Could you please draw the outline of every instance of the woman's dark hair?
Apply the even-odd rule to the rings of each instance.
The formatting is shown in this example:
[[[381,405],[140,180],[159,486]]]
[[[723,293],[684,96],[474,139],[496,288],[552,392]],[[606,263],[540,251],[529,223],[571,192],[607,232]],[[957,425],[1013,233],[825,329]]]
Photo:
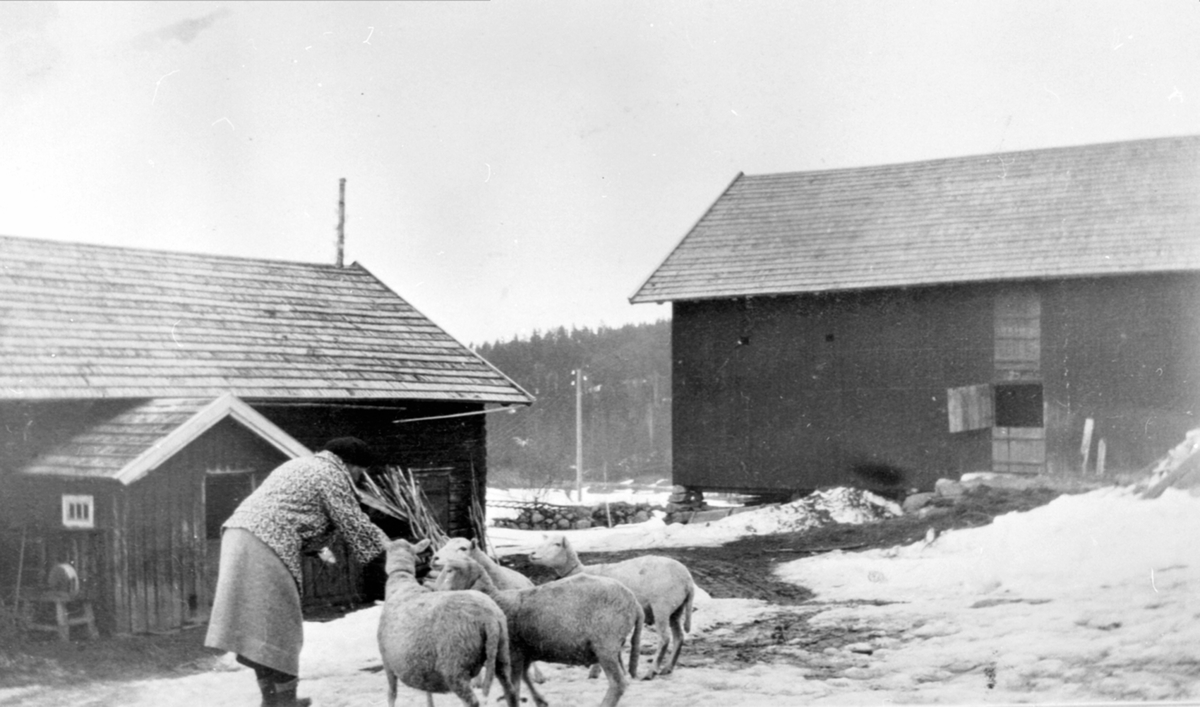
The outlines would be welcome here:
[[[327,451],[337,455],[345,464],[363,467],[374,467],[378,462],[376,455],[367,443],[355,437],[340,437],[331,440],[325,444],[321,451]]]

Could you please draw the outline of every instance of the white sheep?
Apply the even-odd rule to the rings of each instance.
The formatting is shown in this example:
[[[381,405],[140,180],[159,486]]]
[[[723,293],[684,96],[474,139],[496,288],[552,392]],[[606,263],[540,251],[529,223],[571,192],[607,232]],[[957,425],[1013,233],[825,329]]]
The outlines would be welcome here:
[[[645,613],[645,624],[655,624],[659,635],[659,645],[651,670],[646,674],[647,679],[672,672],[676,665],[684,642],[685,632],[691,631],[691,616],[695,587],[690,571],[679,561],[663,556],[647,555],[615,563],[587,565],[581,563],[576,552],[564,535],[552,535],[529,555],[532,563],[551,568],[558,578],[569,577],[582,573],[616,579],[633,591]],[[663,660],[671,646],[671,659],[664,665]]]
[[[500,590],[480,564],[469,558],[449,558],[438,581],[442,590],[477,589],[494,599],[508,619],[512,668],[516,693],[519,698],[520,682],[524,681],[538,707],[546,707],[547,703],[530,678],[528,667],[533,660],[574,665],[599,665],[606,674],[609,685],[600,707],[615,707],[629,684],[621,662],[621,652],[628,636],[631,644],[628,673],[636,678],[643,613],[633,592],[616,580],[588,575],[576,576],[525,589]]]
[[[385,601],[378,629],[377,638],[388,685],[388,707],[394,707],[398,680],[408,686],[426,692],[429,705],[433,704],[431,693],[455,692],[465,705],[479,707],[480,703],[470,685],[473,676],[484,669],[483,694],[487,695],[493,675],[499,679],[508,707],[517,707],[518,702],[511,678],[509,639],[506,617],[492,599],[477,591],[436,592],[419,584],[415,577],[416,556],[429,546],[427,539],[413,545],[403,540],[393,540],[387,544]]]
[[[517,571],[503,566],[490,557],[478,544],[477,540],[464,538],[451,538],[432,556],[431,565],[434,569],[443,567],[446,561],[451,558],[469,558],[479,563],[492,579],[497,588],[501,590],[530,588],[534,586],[534,581]]]
[[[443,568],[447,560],[453,558],[469,558],[479,563],[498,589],[503,590],[529,588],[534,586],[534,581],[517,571],[503,566],[490,557],[478,544],[475,539],[451,538],[432,556],[431,567],[439,570]],[[530,672],[535,682],[540,684],[545,682],[545,678],[539,666],[533,664],[530,668]],[[434,583],[434,588],[438,589],[442,580],[440,573]]]

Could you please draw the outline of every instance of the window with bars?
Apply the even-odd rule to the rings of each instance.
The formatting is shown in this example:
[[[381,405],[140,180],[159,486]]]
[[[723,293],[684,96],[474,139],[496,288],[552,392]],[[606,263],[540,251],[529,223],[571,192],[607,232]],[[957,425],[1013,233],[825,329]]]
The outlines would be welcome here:
[[[85,528],[89,529],[95,527],[94,514],[94,497],[90,495],[64,495],[62,497],[62,523],[65,528]]]

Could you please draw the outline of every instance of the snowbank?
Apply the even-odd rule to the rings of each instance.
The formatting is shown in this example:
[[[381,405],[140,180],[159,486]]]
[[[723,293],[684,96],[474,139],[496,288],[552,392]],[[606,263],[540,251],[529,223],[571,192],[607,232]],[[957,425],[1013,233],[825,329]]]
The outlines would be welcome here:
[[[1060,498],[1030,512],[1002,516],[989,526],[950,532],[931,543],[858,553],[834,553],[784,564],[778,574],[817,591],[819,601],[835,600],[842,605],[813,618],[817,627],[852,620],[870,625],[877,633],[868,677],[876,676],[897,702],[908,694],[937,695],[937,699],[958,702],[1005,701],[1158,700],[1194,698],[1200,694],[1200,555],[1193,545],[1200,532],[1200,499],[1172,489],[1156,500],[1142,500],[1132,490],[1113,488]],[[853,605],[856,600],[876,601],[878,605]]]
[[[1155,501],[1142,500],[1131,490],[1113,487],[1077,495],[1065,495],[1031,512],[1002,515],[984,527],[949,532],[928,545],[922,541],[906,547],[855,553],[832,553],[783,565],[779,575],[801,583],[820,594],[836,594],[839,599],[898,599],[911,594],[921,596],[992,592],[999,589],[1044,597],[1060,597],[1120,585],[1152,592],[1159,575],[1177,573],[1189,564],[1195,538],[1200,537],[1200,500],[1180,491],[1170,491]]]

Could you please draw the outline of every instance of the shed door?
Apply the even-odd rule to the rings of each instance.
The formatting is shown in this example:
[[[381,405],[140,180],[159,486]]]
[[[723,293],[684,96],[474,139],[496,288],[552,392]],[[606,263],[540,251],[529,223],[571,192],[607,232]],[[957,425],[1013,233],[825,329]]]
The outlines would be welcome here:
[[[994,365],[996,382],[993,386],[994,422],[992,439],[993,451],[993,470],[1003,472],[1040,473],[1045,471],[1046,447],[1041,363],[1040,294],[1033,290],[1005,292],[997,296],[995,303]]]

